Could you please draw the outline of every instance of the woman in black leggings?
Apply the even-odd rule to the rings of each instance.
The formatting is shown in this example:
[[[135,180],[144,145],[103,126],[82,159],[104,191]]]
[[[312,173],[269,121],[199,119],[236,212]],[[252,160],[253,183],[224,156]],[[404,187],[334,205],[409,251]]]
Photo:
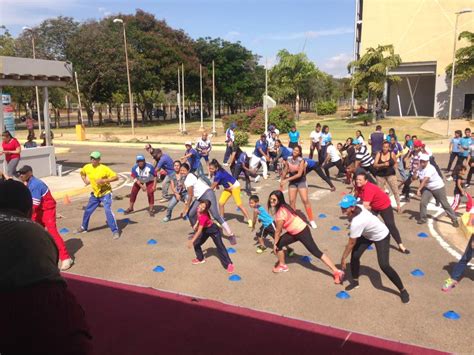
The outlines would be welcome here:
[[[389,232],[386,226],[375,216],[363,207],[357,205],[357,201],[355,197],[351,195],[346,195],[339,204],[343,214],[347,216],[351,222],[350,227],[349,240],[346,246],[341,259],[341,265],[344,271],[346,267],[346,258],[351,254],[350,264],[353,281],[345,290],[349,291],[359,287],[359,282],[360,258],[370,245],[374,242],[376,249],[378,262],[381,269],[384,273],[400,291],[400,297],[403,303],[409,303],[409,295],[396,271],[392,268],[389,262],[390,240]]]

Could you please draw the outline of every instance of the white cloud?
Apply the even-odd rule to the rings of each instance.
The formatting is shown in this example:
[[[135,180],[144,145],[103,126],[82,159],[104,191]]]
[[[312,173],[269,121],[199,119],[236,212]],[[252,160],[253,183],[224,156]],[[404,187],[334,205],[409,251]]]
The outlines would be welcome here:
[[[339,28],[329,29],[324,30],[320,30],[316,31],[310,30],[303,32],[298,32],[282,34],[270,34],[258,36],[256,40],[258,41],[263,40],[291,40],[307,38],[313,39],[315,38],[329,36],[334,36],[346,34],[353,33],[353,29],[348,27],[343,27]]]
[[[229,40],[227,41],[232,41],[237,39],[237,38],[241,36],[241,33],[237,31],[230,31],[224,35],[224,39]]]
[[[278,61],[277,56],[273,56],[266,58],[262,57],[259,59],[259,63],[258,64],[268,68],[269,69],[270,69],[277,64]]]
[[[321,69],[327,72],[335,77],[345,77],[349,76],[347,69],[347,64],[354,59],[351,54],[347,53],[341,53],[329,58],[321,64]]]
[[[98,10],[99,13],[104,17],[110,16],[112,13],[112,12],[107,10],[107,8],[103,7],[99,7]]]

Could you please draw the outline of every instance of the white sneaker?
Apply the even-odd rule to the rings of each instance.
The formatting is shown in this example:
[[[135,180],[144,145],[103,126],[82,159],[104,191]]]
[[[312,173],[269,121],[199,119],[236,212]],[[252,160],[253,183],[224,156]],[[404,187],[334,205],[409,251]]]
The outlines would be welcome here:
[[[67,270],[72,267],[73,263],[74,265],[74,260],[70,258],[69,258],[62,261],[61,262],[60,266],[60,270],[63,271]]]
[[[256,177],[255,178],[254,182],[256,183],[260,180],[261,176],[259,175]]]
[[[310,221],[310,224],[313,229],[317,229],[317,225],[315,221]]]
[[[227,163],[223,163],[224,164],[222,165],[226,167],[230,165]]]
[[[263,177],[265,180],[268,179],[269,175],[264,175]]]

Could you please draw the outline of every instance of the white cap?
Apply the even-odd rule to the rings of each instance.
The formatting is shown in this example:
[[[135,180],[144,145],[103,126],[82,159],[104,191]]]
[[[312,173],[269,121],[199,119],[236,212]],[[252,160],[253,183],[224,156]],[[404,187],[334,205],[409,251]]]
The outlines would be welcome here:
[[[421,154],[420,157],[420,161],[429,161],[430,159],[429,155],[427,154]]]
[[[186,145],[192,146],[192,142],[190,141],[186,141],[185,144]]]

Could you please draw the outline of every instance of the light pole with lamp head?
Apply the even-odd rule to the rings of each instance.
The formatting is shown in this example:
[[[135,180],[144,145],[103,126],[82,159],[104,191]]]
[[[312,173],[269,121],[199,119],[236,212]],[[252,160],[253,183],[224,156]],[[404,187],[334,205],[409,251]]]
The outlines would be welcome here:
[[[115,23],[120,23],[123,25],[123,29],[124,45],[125,50],[126,68],[127,72],[128,90],[129,94],[130,112],[131,118],[132,136],[135,137],[134,115],[134,106],[132,93],[131,88],[131,86],[129,68],[128,54],[127,47],[126,33],[125,28],[125,24],[123,20],[119,18],[116,18],[112,21]]]
[[[463,9],[455,13],[456,14],[456,18],[454,30],[454,36],[453,55],[451,75],[450,91],[449,104],[448,120],[447,131],[447,135],[449,138],[450,132],[450,127],[452,115],[453,92],[454,87],[455,67],[455,63],[456,59],[455,57],[456,53],[457,35],[457,28],[459,16],[466,13],[472,13],[473,11],[472,9],[468,8],[467,9]]]
[[[38,126],[40,137],[41,135],[42,128],[41,125],[41,114],[39,100],[39,91],[37,86],[35,86],[36,101],[36,105],[38,121]],[[25,31],[29,32],[31,36],[32,46],[33,59],[36,59],[34,33],[33,29],[30,27],[24,26],[22,29]]]

